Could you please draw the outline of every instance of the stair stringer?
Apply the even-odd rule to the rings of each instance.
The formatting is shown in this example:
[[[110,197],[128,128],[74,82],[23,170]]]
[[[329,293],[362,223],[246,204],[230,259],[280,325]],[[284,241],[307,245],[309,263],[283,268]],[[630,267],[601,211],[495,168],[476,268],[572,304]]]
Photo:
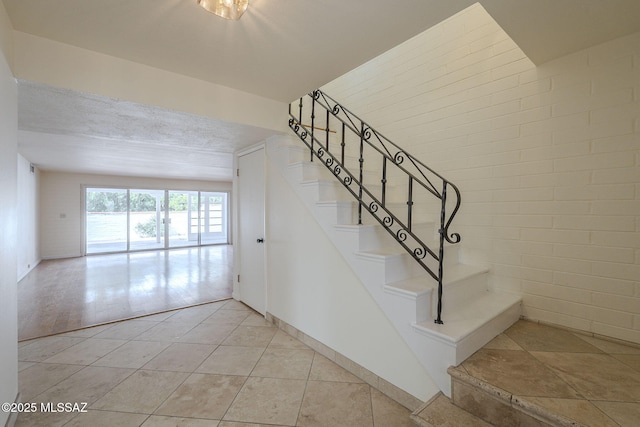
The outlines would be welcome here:
[[[444,394],[451,397],[451,379],[446,370],[451,366],[456,366],[520,318],[520,296],[487,292],[487,268],[451,263],[458,260],[459,245],[448,246],[445,250],[450,252],[445,273],[443,314],[446,324],[434,325],[431,314],[435,307],[435,281],[422,270],[416,262],[398,246],[382,227],[373,225],[353,225],[357,203],[320,161],[308,162],[299,159],[301,150],[300,143],[295,137],[279,136],[267,140],[267,156],[308,209],[348,264]],[[467,310],[447,310],[447,300],[468,304]]]

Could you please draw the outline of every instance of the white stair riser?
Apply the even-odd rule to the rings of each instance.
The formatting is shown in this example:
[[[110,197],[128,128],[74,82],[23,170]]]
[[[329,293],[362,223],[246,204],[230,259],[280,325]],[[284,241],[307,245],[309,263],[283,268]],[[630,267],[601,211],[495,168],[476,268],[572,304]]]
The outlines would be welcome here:
[[[401,254],[381,257],[371,256],[365,253],[360,253],[355,256],[366,266],[364,276],[366,280],[371,280],[379,283],[382,285],[399,281],[423,275],[424,271],[408,254]]]
[[[346,245],[354,251],[367,251],[379,248],[388,248],[397,247],[398,244],[392,236],[387,232],[385,228],[379,225],[350,228],[348,229],[339,227],[336,231],[336,237],[340,243]],[[448,245],[444,247],[444,267],[451,266],[459,262],[459,253],[461,249],[459,245]],[[428,253],[422,260],[433,272],[437,273],[438,269],[438,262]],[[437,244],[432,241],[430,247],[432,251],[437,251]]]
[[[454,320],[443,316],[444,325],[437,325],[431,320],[414,325],[414,331],[425,338],[425,340],[412,340],[407,342],[425,363],[433,368],[432,375],[434,379],[441,387],[442,392],[451,398],[451,380],[446,371],[449,366],[457,366],[472,354],[510,326],[518,320],[521,312],[520,303],[517,298],[502,295],[500,299],[505,301],[498,302],[494,301],[489,303],[485,310],[483,305],[474,307],[474,311],[468,314],[466,319],[458,317]],[[475,324],[470,328],[470,333],[458,341],[453,341],[439,336],[439,329],[445,330],[466,323]],[[478,319],[487,319],[487,320],[478,324]],[[484,310],[491,314],[483,315]]]
[[[389,307],[402,307],[397,310],[395,317],[399,317],[401,313],[410,313],[408,321],[411,325],[432,319],[431,314],[431,301],[434,295],[432,291],[425,292],[417,295],[408,295],[386,287],[384,292],[388,294]]]
[[[293,166],[300,167],[303,171],[301,176],[301,181],[315,179],[330,179],[330,177],[336,179],[333,168],[329,168],[325,165],[323,160],[316,157],[311,162],[309,154],[311,152],[305,147],[299,148],[295,147],[283,146],[281,148],[287,150],[287,161]],[[363,181],[365,185],[369,190],[378,200],[382,201],[382,195],[381,172],[373,170],[363,170]],[[391,184],[387,184],[385,190],[386,202],[402,206],[406,206],[406,194],[402,191],[398,191],[399,187]],[[350,169],[354,176],[355,180],[359,180],[359,170],[357,169]],[[343,171],[339,178],[343,179],[347,176]],[[357,192],[357,186],[354,182],[353,190]],[[304,169],[312,169],[308,172]],[[334,167],[338,164],[334,162]],[[318,170],[322,170],[321,174]]]
[[[309,154],[310,152],[307,148],[302,145],[290,146],[292,145],[282,145],[277,148],[284,153],[283,155],[286,163],[292,163],[305,162],[310,160]]]
[[[339,201],[326,202],[316,203],[318,219],[320,223],[329,224],[353,224],[355,220],[353,202]]]
[[[373,250],[380,248],[386,248],[393,247],[396,243],[392,236],[379,225],[359,225],[361,226],[341,227],[336,227],[336,238],[340,244],[348,245],[353,252]]]
[[[458,245],[445,245],[444,248],[443,267],[446,273],[446,268],[454,265],[459,262],[459,254],[462,248]],[[427,265],[431,269],[436,273],[438,272],[438,262],[429,255],[427,255],[423,260]],[[437,251],[437,248],[437,246],[430,246],[433,251]],[[436,256],[438,253],[436,252]]]
[[[414,204],[411,217],[412,221],[412,224],[418,224],[431,222],[433,223],[437,218],[439,222],[439,211],[431,209],[419,204]],[[408,213],[406,199],[399,201],[388,201],[386,204],[387,209],[401,221],[407,224],[408,220]],[[434,227],[434,235],[435,237],[438,228]]]
[[[475,275],[453,283],[446,283],[443,287],[443,308],[441,314],[442,318],[446,318],[460,308],[468,304],[477,298],[487,293],[487,273]],[[423,279],[433,286],[433,290],[429,294],[428,300],[426,299],[419,303],[417,301],[420,296],[414,297],[416,304],[421,304],[426,300],[430,303],[425,306],[418,306],[420,309],[416,318],[417,323],[427,320],[434,321],[437,317],[437,306],[438,302],[437,291],[437,282],[431,277],[426,277]],[[447,268],[444,268],[444,275],[445,279],[447,274]],[[391,291],[389,293],[399,293]]]
[[[303,190],[318,201],[325,201],[348,200],[349,196],[346,189],[338,182],[334,181],[318,180],[314,181],[302,182]]]
[[[387,268],[392,269],[385,277],[390,279],[385,283],[390,283],[406,279],[410,277],[414,277],[424,275],[426,270],[415,261],[412,256],[407,253],[401,253],[385,261]],[[443,266],[446,272],[446,268],[454,265],[458,263],[458,253],[460,248],[456,246],[446,246],[444,253],[444,261]],[[438,274],[438,262],[431,255],[427,254],[422,260],[433,273]],[[352,242],[348,244],[352,247],[357,246],[357,242]],[[394,270],[397,269],[407,270],[403,273]],[[383,262],[381,259],[379,262]]]
[[[295,162],[288,165],[288,172],[293,178],[302,182],[316,180],[329,180],[333,179],[328,170],[322,165],[317,163],[303,162]]]
[[[481,348],[498,335],[507,329],[520,319],[521,311],[520,303],[513,305],[499,315],[494,317],[481,328],[477,330],[459,343],[457,347],[455,363],[450,366],[457,366],[469,357],[480,348]]]
[[[464,306],[479,297],[487,293],[487,274],[482,274],[463,279],[454,283],[448,283],[443,288],[443,305],[442,316],[445,317],[458,307]],[[432,311],[435,315],[436,311],[437,296],[432,306]],[[443,275],[446,281],[446,269]]]

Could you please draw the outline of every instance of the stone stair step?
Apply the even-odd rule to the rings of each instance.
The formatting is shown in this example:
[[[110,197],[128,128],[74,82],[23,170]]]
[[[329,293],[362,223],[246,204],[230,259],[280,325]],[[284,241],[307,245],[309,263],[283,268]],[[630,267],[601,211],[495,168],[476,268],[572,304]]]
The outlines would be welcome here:
[[[415,425],[421,427],[491,427],[491,425],[479,418],[456,406],[445,396],[440,393],[420,407],[415,411],[410,416]]]
[[[452,404],[463,411],[474,414],[491,425],[500,427],[521,426],[548,426],[571,427],[584,427],[584,425],[519,397],[466,373],[463,368],[450,367],[447,371],[452,379]]]
[[[625,354],[639,354],[639,344],[589,334],[569,328],[521,319],[457,367],[450,366],[447,370],[453,386],[451,397],[454,404],[496,426],[535,425],[609,427],[620,426],[637,426],[640,414],[632,396],[640,389],[636,372],[630,365],[613,361]]]

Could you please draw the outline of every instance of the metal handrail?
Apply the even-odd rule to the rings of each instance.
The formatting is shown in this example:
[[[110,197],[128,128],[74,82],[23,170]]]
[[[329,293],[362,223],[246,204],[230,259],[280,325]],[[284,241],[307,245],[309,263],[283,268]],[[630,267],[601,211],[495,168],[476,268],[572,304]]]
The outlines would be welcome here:
[[[445,241],[452,244],[458,243],[462,239],[458,233],[449,234],[449,227],[459,209],[461,201],[460,191],[455,185],[384,136],[321,90],[315,90],[307,96],[311,101],[310,118],[311,124],[303,124],[304,101],[307,97],[301,97],[298,106],[298,115],[293,114],[291,104],[289,106],[289,126],[310,150],[310,161],[316,158],[322,161],[358,202],[358,223],[362,224],[363,208],[367,210],[383,227],[438,283],[437,317],[434,322],[442,325],[442,296],[444,249]],[[439,230],[438,248],[430,248],[417,234],[413,228],[413,217],[416,191],[414,187],[423,188],[426,192],[440,201]],[[402,220],[395,214],[387,201],[387,185],[390,178],[387,170],[391,165],[407,179],[406,220]],[[365,148],[371,149],[380,156],[382,162],[380,174],[381,191],[379,195],[364,183]],[[358,151],[358,170],[354,175],[346,166],[346,143],[347,131],[357,137]],[[340,153],[335,155],[330,152],[330,134],[340,132]],[[325,125],[316,123],[316,107],[321,107],[325,112]],[[453,190],[455,196],[453,209],[447,214],[447,198],[449,189]],[[437,261],[437,269],[430,267],[426,262],[427,255]],[[341,131],[331,130],[331,119],[337,120]],[[325,142],[316,137],[316,129],[325,134]]]

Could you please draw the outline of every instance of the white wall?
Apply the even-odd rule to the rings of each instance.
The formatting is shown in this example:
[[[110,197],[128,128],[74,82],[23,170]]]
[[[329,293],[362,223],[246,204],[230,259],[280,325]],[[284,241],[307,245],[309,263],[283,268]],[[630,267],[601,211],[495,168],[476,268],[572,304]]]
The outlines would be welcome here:
[[[17,169],[18,220],[17,263],[17,268],[18,280],[22,279],[24,276],[40,262],[39,235],[39,170],[34,167],[34,173],[31,172],[31,165],[29,161],[22,156],[18,154]]]
[[[98,187],[109,186],[118,188],[157,189],[182,190],[218,191],[231,191],[231,183],[182,180],[158,179],[134,177],[125,177],[40,171],[40,255],[42,259],[77,257],[83,254],[83,209],[82,200],[83,186],[94,186]]]
[[[11,39],[11,28],[3,5],[0,1],[0,198],[0,364],[0,402],[14,402],[18,393],[17,370],[17,299],[16,290],[17,276],[16,272],[17,212],[16,194],[17,190],[17,85],[9,66]],[[0,411],[0,424],[4,426],[9,414]]]
[[[287,122],[287,104],[219,85],[84,49],[32,35],[16,31],[14,35],[15,41],[15,59],[14,74],[17,78],[83,92],[93,93],[117,99],[122,99],[148,105],[152,105],[238,123],[274,130],[285,131]]]
[[[326,85],[324,90],[399,145],[457,184],[462,192],[463,207],[450,231],[461,233],[466,260],[491,265],[490,286],[523,295],[525,317],[640,343],[640,107],[640,32],[535,67],[481,6],[477,4]]]
[[[317,222],[277,170],[267,161],[266,231],[267,251],[267,311],[318,341],[421,400],[425,400],[439,391],[437,387],[425,370],[328,238]]]

